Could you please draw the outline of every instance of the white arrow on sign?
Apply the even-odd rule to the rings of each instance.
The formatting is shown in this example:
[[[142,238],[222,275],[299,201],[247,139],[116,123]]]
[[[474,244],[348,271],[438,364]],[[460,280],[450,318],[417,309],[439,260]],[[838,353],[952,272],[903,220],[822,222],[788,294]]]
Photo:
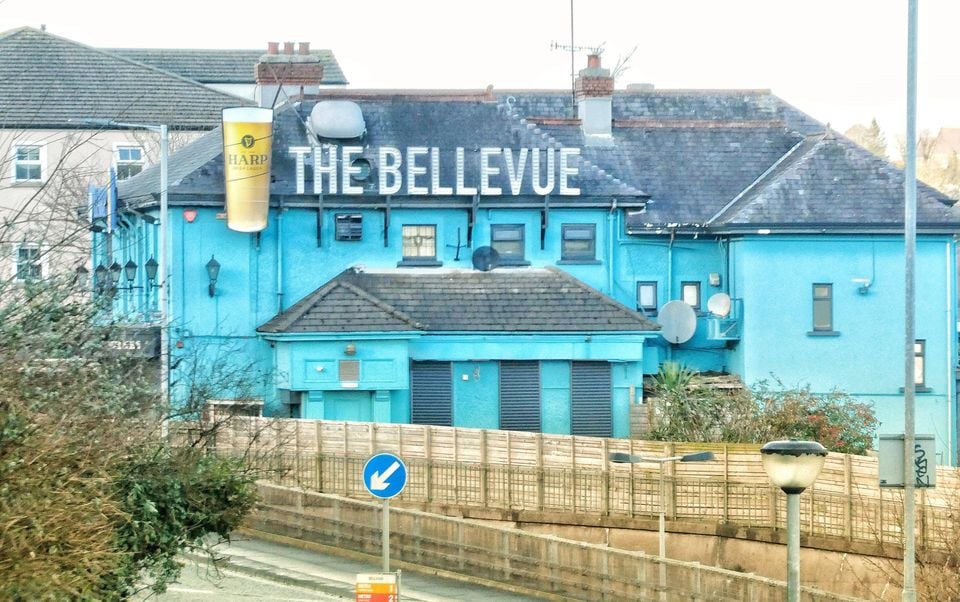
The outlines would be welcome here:
[[[394,461],[392,465],[384,471],[382,476],[379,471],[373,473],[370,478],[370,489],[376,491],[381,491],[389,487],[390,483],[386,481],[400,466],[400,462]]]

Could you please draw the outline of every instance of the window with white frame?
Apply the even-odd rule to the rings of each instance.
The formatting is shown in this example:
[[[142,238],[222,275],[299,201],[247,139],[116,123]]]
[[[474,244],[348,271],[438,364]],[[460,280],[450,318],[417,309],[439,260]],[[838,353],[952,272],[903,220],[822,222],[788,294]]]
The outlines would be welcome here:
[[[43,163],[44,155],[44,150],[42,146],[38,144],[28,143],[18,143],[13,146],[12,151],[12,158],[13,162],[12,177],[13,181],[18,182],[41,182],[44,178],[44,167]]]
[[[142,148],[137,146],[118,146],[116,150],[116,171],[118,180],[123,180],[133,176],[139,173],[143,170],[145,164],[143,154]]]
[[[16,257],[16,279],[19,281],[30,281],[39,280],[42,276],[41,249],[36,245],[25,244],[18,247]]]

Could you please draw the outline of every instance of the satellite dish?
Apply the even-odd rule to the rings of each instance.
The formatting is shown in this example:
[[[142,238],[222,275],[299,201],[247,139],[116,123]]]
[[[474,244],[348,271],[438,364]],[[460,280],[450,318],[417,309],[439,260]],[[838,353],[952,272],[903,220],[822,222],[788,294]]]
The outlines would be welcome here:
[[[335,139],[351,139],[361,137],[366,131],[365,121],[360,106],[351,101],[341,100],[325,100],[317,103],[312,109],[308,122],[311,130],[319,137]]]
[[[731,308],[731,299],[727,293],[719,292],[710,297],[707,302],[707,308],[714,316],[723,318],[730,314]]]
[[[475,269],[483,271],[489,271],[495,268],[499,265],[500,259],[499,253],[490,246],[481,246],[475,250],[472,256],[472,262]]]
[[[691,306],[681,300],[675,300],[667,303],[661,307],[658,313],[657,322],[661,325],[660,335],[670,343],[678,344],[683,343],[691,339],[696,329],[696,314]]]

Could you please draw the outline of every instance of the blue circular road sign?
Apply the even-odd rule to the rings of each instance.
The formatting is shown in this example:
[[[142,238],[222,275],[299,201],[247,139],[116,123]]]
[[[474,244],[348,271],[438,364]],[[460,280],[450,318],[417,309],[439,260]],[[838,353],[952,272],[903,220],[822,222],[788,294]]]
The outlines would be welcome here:
[[[405,486],[407,478],[407,471],[404,462],[396,455],[384,452],[375,455],[368,459],[363,470],[363,479],[365,487],[371,495],[383,499],[388,499],[400,494]]]

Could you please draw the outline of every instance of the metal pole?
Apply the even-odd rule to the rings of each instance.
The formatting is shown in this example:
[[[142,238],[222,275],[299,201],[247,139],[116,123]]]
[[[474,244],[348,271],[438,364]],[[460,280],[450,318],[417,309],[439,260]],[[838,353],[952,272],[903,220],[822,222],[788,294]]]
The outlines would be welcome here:
[[[576,119],[577,115],[576,90],[575,85],[575,57],[574,34],[574,0],[570,0],[570,19],[571,41],[570,45],[571,61],[571,83],[572,105],[572,117]]]
[[[389,516],[389,500],[385,499],[383,503],[382,514],[382,565],[384,574],[389,572],[389,541],[390,537]]]
[[[908,602],[916,601],[915,578],[915,477],[914,470],[915,438],[915,266],[916,232],[916,94],[917,72],[917,0],[908,0],[907,103],[906,148],[904,183],[905,205],[904,217],[905,245],[905,334],[904,435],[904,576],[902,600]]]
[[[168,203],[168,167],[169,141],[167,125],[160,125],[160,207],[159,254],[158,268],[159,272],[158,307],[159,312],[161,344],[160,355],[160,380],[162,423],[161,430],[165,440],[168,433],[167,419],[169,415],[169,333],[167,321],[168,317],[169,282],[168,273],[168,230],[169,226]]]
[[[787,493],[787,500],[787,602],[799,602],[800,544],[800,495],[796,493]]]

